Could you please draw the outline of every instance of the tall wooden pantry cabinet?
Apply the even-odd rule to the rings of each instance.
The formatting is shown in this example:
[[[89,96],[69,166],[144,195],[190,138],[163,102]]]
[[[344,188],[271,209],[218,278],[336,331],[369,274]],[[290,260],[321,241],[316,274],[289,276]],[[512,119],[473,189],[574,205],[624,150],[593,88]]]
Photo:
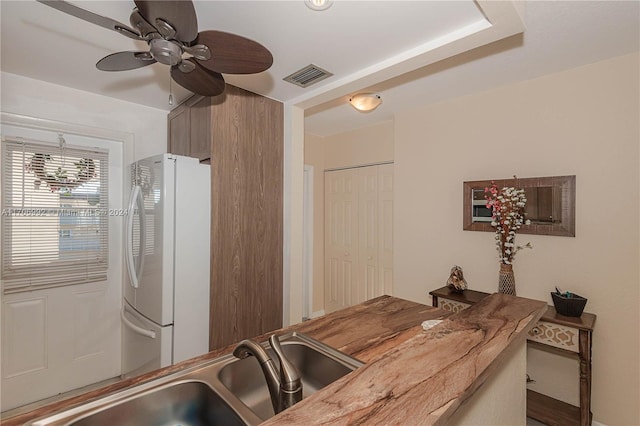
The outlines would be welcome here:
[[[278,102],[227,84],[224,94],[214,97],[192,97],[169,114],[169,151],[177,154],[192,155],[210,162],[212,183],[211,236],[210,345],[211,350],[282,327],[283,231],[283,105]],[[209,147],[209,161],[203,153],[202,145]]]

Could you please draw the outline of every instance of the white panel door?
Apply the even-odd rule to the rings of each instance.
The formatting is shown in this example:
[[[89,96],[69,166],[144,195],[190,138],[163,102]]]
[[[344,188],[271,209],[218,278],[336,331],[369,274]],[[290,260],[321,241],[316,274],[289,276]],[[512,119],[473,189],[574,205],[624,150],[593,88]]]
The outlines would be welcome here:
[[[378,165],[378,234],[379,238],[378,247],[378,282],[379,286],[376,290],[375,296],[386,294],[393,295],[393,226],[394,182],[394,164]]]
[[[0,406],[3,411],[121,375],[121,336],[120,313],[122,294],[122,257],[124,216],[118,213],[123,211],[123,150],[122,143],[82,136],[64,134],[65,139],[70,145],[93,146],[109,149],[109,218],[109,267],[106,281],[2,295],[0,333],[2,359],[0,372],[1,382]],[[39,140],[57,140],[57,133],[8,125],[2,125],[2,136],[18,136]]]
[[[120,375],[120,332],[118,299],[104,283],[90,283],[80,285],[34,291],[3,296],[2,313],[2,410],[10,409],[64,392]]]
[[[357,260],[358,231],[357,226],[357,210],[358,206],[357,193],[357,186],[354,175],[350,170],[325,173],[325,311],[330,312],[355,303],[356,269],[354,265]]]
[[[352,170],[357,175],[359,186],[359,200],[358,223],[359,227],[358,246],[359,251],[357,297],[354,303],[359,303],[383,294],[380,290],[379,269],[378,261],[379,229],[378,184],[378,169],[376,165]]]
[[[3,314],[2,320],[4,337],[12,345],[2,344],[3,376],[8,379],[27,373],[43,370],[47,368],[47,357],[46,320],[47,298],[43,296],[37,297],[32,297],[12,302],[5,302],[2,310]]]
[[[386,294],[392,294],[393,290],[393,164],[389,164],[325,172],[325,311],[330,312]]]

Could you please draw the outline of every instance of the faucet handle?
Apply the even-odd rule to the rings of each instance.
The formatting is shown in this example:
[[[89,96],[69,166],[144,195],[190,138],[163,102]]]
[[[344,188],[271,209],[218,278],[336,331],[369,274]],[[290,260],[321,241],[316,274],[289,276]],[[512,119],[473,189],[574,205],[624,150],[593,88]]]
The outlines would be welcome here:
[[[287,391],[297,391],[301,386],[301,382],[300,375],[295,366],[287,359],[282,350],[278,336],[274,334],[269,338],[269,342],[280,363],[280,388]]]

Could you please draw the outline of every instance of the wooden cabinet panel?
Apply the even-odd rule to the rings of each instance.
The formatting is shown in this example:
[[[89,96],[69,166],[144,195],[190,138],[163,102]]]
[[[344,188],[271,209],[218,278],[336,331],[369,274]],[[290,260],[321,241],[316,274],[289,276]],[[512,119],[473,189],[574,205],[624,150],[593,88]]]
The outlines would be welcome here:
[[[193,96],[170,112],[168,116],[168,152],[178,155],[190,156],[198,158],[201,162],[208,161],[211,157],[211,97]]]
[[[198,158],[201,161],[209,160],[211,157],[211,97],[201,97],[191,103],[189,109],[189,116],[190,126],[189,124],[190,138],[189,144],[190,150],[190,156]]]
[[[224,94],[216,97],[194,96],[173,110],[168,117],[168,149],[171,153],[196,157],[211,164],[211,261],[210,320],[210,350],[216,349],[282,327],[283,305],[283,173],[284,111],[281,103],[227,84]]]
[[[178,155],[190,156],[190,134],[189,130],[190,126],[190,119],[189,108],[187,104],[183,103],[170,112],[168,116],[168,152]]]
[[[245,338],[262,334],[282,327],[283,222],[283,107],[280,103],[232,86],[228,85],[225,93],[212,101],[212,205],[211,286],[210,349],[226,346]]]

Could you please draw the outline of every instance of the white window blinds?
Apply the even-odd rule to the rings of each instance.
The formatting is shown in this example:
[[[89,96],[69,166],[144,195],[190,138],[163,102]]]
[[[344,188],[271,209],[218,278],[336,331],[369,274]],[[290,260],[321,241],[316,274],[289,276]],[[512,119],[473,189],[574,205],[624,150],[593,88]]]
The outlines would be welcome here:
[[[61,136],[59,145],[19,139],[6,139],[2,141],[2,283],[4,293],[10,293],[106,280],[108,263],[108,151],[97,148],[68,147]]]

